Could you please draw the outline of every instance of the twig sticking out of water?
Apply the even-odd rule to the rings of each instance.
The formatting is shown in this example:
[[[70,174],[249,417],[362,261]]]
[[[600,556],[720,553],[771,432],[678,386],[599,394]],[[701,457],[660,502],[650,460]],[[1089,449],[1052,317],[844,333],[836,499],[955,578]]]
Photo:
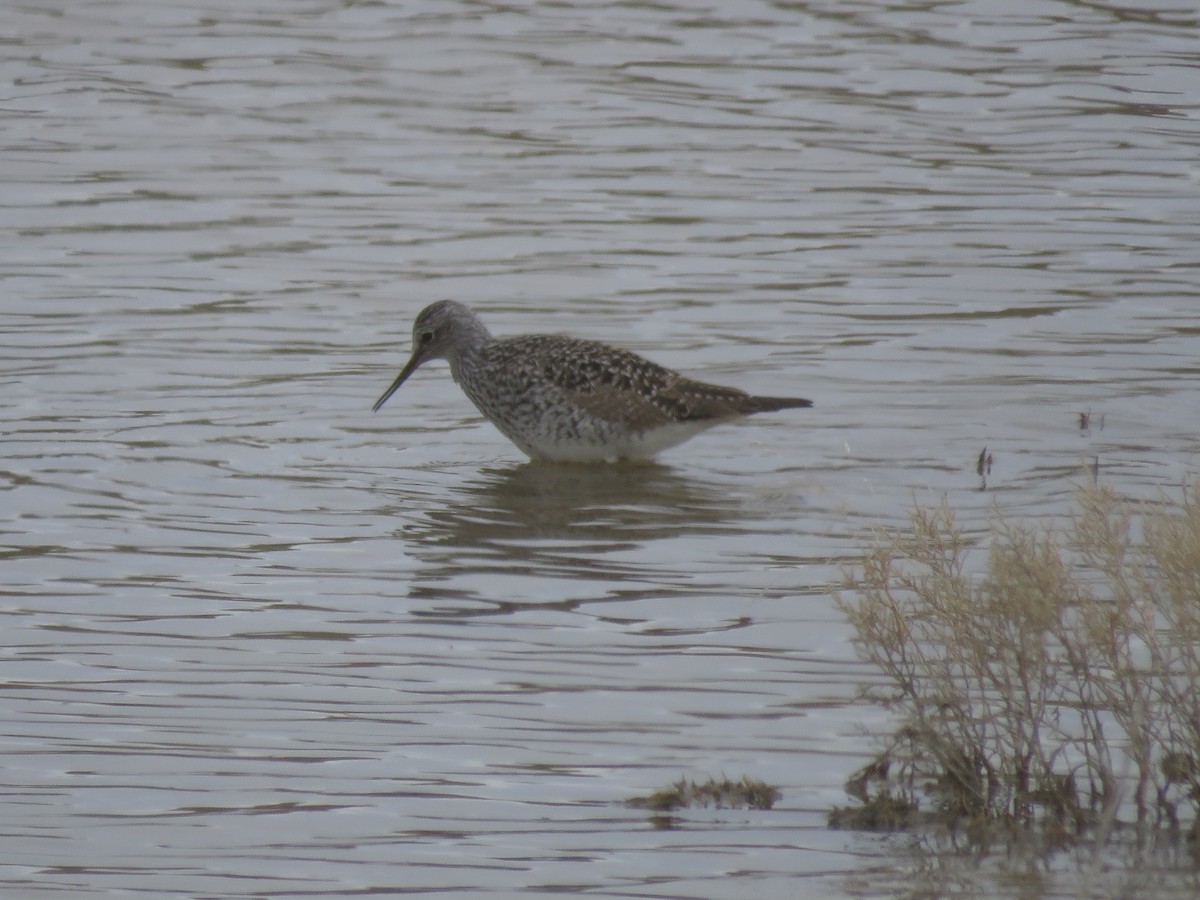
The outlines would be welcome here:
[[[988,452],[986,445],[981,451],[977,460],[976,471],[981,480],[980,490],[987,490],[987,477],[991,474],[994,458],[992,454]]]

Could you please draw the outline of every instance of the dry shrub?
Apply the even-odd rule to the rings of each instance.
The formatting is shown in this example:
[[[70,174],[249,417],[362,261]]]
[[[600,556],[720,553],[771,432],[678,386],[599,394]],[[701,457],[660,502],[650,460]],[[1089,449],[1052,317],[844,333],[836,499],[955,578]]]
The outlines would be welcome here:
[[[856,631],[860,653],[884,672],[886,687],[872,694],[899,709],[903,721],[879,757],[849,780],[847,790],[865,804],[916,810],[924,803],[946,820],[1048,826],[1063,838],[1101,832],[1124,817],[1144,826],[1178,829],[1189,823],[1194,841],[1200,797],[1200,490],[1193,490],[1180,505],[1132,506],[1107,488],[1081,489],[1078,510],[1065,533],[1001,521],[994,527],[982,574],[972,575],[967,565],[971,547],[948,506],[913,511],[908,530],[880,533],[867,554],[854,594],[837,598]],[[854,822],[840,809],[832,820]]]

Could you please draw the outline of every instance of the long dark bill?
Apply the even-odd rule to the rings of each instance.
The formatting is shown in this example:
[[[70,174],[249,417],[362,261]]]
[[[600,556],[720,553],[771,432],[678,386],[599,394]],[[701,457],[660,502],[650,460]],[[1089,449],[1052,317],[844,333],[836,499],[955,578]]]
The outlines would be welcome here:
[[[416,370],[423,360],[417,353],[414,353],[408,362],[396,378],[376,402],[372,408],[372,412],[376,412],[400,387],[411,374]]]

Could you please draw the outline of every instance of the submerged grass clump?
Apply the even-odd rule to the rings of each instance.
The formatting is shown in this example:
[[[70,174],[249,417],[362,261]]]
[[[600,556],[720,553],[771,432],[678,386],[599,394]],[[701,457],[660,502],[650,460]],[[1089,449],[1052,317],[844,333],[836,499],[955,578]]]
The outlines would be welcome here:
[[[847,827],[900,828],[935,817],[944,823],[1043,827],[1062,841],[1104,837],[1117,824],[1182,835],[1195,847],[1200,838],[1200,489],[1185,495],[1182,504],[1134,507],[1105,488],[1082,489],[1071,527],[1063,533],[1000,521],[994,528],[984,571],[975,577],[966,568],[970,546],[948,507],[915,510],[907,531],[881,533],[866,556],[854,595],[837,599],[856,630],[860,653],[884,672],[886,685],[873,696],[897,708],[901,725],[874,761],[851,778],[846,789],[862,805],[834,810],[830,823]]]
[[[710,778],[703,783],[682,778],[671,785],[643,797],[634,797],[626,801],[629,806],[665,812],[687,807],[746,808],[770,810],[781,794],[778,789],[762,781],[745,776],[737,782],[726,777],[719,780]]]

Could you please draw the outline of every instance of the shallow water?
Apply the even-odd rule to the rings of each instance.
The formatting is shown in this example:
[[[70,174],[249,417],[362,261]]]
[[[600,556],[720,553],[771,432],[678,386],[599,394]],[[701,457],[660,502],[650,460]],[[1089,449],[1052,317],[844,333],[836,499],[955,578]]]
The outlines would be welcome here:
[[[1,464],[4,854],[0,893],[28,898],[79,892],[226,897],[418,893],[702,897],[891,896],[927,882],[901,841],[826,831],[823,816],[887,719],[852,699],[865,678],[829,592],[874,525],[901,522],[913,500],[949,498],[972,531],[994,512],[1045,519],[1067,510],[1074,484],[1094,475],[1131,496],[1170,495],[1198,470],[1198,383],[1196,11],[1186,4],[1125,8],[1070,3],[590,5],[235,3],[157,7],[116,2],[23,6],[7,14],[1,328],[5,454]],[[615,342],[712,382],[812,397],[817,405],[711,431],[642,468],[533,466],[477,415],[439,364],[425,367],[375,416],[369,408],[406,358],[414,313],[442,296],[474,305],[497,334],[556,330]],[[773,811],[692,810],[665,832],[621,802],[681,777],[761,777],[784,791]],[[1038,881],[1039,896],[1078,894],[1070,871]],[[982,895],[1016,894],[1016,883],[973,875]],[[995,460],[985,486],[974,468],[984,446]]]

